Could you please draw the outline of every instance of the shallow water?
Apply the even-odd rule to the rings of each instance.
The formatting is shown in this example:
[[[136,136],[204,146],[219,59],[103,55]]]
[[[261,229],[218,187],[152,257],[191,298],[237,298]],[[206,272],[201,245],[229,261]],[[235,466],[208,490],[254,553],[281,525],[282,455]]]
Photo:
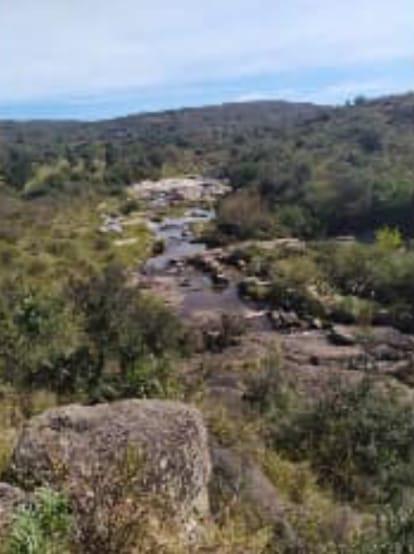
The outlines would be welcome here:
[[[218,313],[228,313],[255,318],[256,313],[260,316],[259,307],[251,303],[246,303],[239,297],[238,290],[237,276],[234,276],[229,286],[225,288],[216,288],[208,275],[185,264],[185,259],[206,251],[207,247],[203,242],[195,242],[195,237],[191,230],[191,226],[196,223],[211,220],[215,217],[214,211],[209,211],[198,209],[187,212],[183,217],[173,218],[168,218],[157,224],[152,224],[152,228],[157,238],[164,241],[165,248],[163,253],[149,259],[143,268],[143,272],[150,277],[170,277],[179,291],[181,301],[178,310],[183,317],[189,317],[199,314]]]
[[[183,217],[171,218],[166,218],[160,223],[156,224],[152,223],[152,228],[158,240],[164,241],[165,248],[163,253],[152,258],[145,264],[144,270],[147,275],[159,275],[165,273],[173,260],[179,261],[203,252],[207,249],[205,243],[194,242],[194,236],[191,230],[191,226],[197,223],[212,220],[215,216],[214,211],[198,209],[188,211]]]

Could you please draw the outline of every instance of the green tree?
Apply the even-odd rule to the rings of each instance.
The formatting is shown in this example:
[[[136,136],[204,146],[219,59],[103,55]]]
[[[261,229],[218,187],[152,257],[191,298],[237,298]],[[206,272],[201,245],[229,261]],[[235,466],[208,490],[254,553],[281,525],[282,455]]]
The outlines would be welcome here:
[[[45,384],[52,386],[60,381],[59,369],[64,360],[68,360],[77,350],[82,342],[82,328],[80,319],[74,312],[73,308],[58,294],[48,294],[22,286],[15,286],[11,289],[7,289],[1,297],[0,308],[0,357],[3,373],[3,378],[14,383],[19,386],[28,387]]]

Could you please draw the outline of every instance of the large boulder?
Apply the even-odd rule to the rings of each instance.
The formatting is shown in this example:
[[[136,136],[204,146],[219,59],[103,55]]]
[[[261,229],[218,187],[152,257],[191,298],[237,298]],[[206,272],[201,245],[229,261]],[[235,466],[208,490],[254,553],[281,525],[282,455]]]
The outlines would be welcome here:
[[[11,472],[16,482],[26,489],[41,485],[49,485],[74,491],[85,491],[83,483],[91,484],[96,477],[95,472],[107,479],[116,478],[120,470],[119,464],[135,451],[139,457],[133,481],[135,491],[156,498],[157,502],[164,501],[180,520],[193,527],[196,518],[208,515],[208,483],[210,475],[210,461],[206,429],[201,415],[196,409],[180,403],[144,400],[131,400],[110,404],[104,404],[91,407],[72,405],[51,410],[29,421],[23,431],[12,458]]]

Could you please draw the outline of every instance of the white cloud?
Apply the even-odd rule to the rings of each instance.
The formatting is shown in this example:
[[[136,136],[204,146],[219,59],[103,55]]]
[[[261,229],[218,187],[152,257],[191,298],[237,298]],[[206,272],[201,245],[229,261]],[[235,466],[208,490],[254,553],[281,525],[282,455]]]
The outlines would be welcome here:
[[[258,0],[211,0],[207,2],[188,0],[117,0],[0,0],[0,102],[17,101],[62,95],[89,94],[155,87],[164,88],[175,85],[218,80],[330,66],[336,67],[371,62],[388,62],[413,56],[414,9],[411,0]]]
[[[377,79],[379,80],[361,81],[340,81],[330,84],[314,88],[310,87],[304,88],[286,88],[248,92],[235,97],[233,102],[243,102],[269,100],[287,100],[299,102],[313,102],[321,104],[341,104],[348,100],[352,100],[359,95],[365,95],[371,97],[379,96],[385,93],[392,94],[401,92],[401,87],[399,83],[389,79]]]

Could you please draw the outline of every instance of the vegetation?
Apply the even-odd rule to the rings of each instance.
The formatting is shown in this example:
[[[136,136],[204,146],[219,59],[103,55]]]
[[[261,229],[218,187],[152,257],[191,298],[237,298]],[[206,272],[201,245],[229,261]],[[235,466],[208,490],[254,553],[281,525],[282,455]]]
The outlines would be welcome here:
[[[82,393],[95,400],[108,397],[163,395],[169,382],[168,360],[181,350],[180,342],[183,335],[179,322],[161,303],[128,286],[124,272],[118,266],[109,266],[101,274],[92,276],[86,280],[70,279],[65,288],[58,293],[47,293],[24,288],[18,285],[3,289],[0,316],[2,340],[0,359],[3,380],[20,389],[48,388],[60,395]]]
[[[229,214],[246,205],[245,193],[238,194],[223,207],[219,221],[222,231],[252,236],[269,230],[311,236],[316,234],[367,233],[386,225],[397,228],[405,235],[412,235],[413,170],[413,131],[410,122],[414,108],[414,96],[409,94],[334,108],[276,102],[246,104],[137,116],[93,124],[73,123],[3,123],[0,128],[0,173],[6,185],[28,197],[50,196],[100,190],[118,194],[123,185],[145,178],[185,172],[209,172],[229,179],[234,188],[259,197],[250,217],[228,227]],[[260,206],[262,218],[253,215]]]
[[[295,532],[285,533],[275,524],[269,525],[240,491],[213,489],[214,522],[205,523],[199,551],[248,554],[399,554],[413,552],[413,455],[414,413],[410,404],[375,373],[354,379],[332,380],[323,395],[306,398],[287,369],[281,346],[273,347],[265,358],[245,359],[246,322],[227,314],[200,330],[188,330],[174,313],[135,282],[134,271],[151,252],[161,252],[164,244],[154,242],[143,220],[144,203],[131,197],[126,186],[144,179],[195,172],[227,179],[233,190],[217,205],[217,217],[204,231],[211,244],[236,244],[228,258],[241,276],[240,292],[268,309],[272,322],[287,312],[304,326],[327,336],[337,322],[356,325],[367,334],[372,324],[393,326],[407,333],[414,333],[414,128],[414,94],[371,101],[359,100],[341,108],[269,102],[151,114],[95,123],[63,122],[0,122],[0,474],[5,474],[18,433],[25,420],[51,406],[77,401],[88,404],[125,398],[190,398],[198,403],[206,419],[213,444],[240,457],[242,467],[251,467],[276,490],[284,505],[284,523]],[[146,552],[185,553],[154,498],[131,498],[137,470],[125,459],[110,482],[97,470],[84,485],[83,504],[68,491],[37,490],[30,504],[16,513],[5,545],[6,554]],[[204,353],[211,366],[208,376],[203,366],[196,376],[176,363],[192,352],[192,342],[201,360]],[[104,227],[108,218],[122,221],[122,228],[114,232]],[[318,376],[318,355],[309,361]],[[204,394],[212,382],[213,399]],[[228,387],[232,391],[224,403],[221,399]],[[406,398],[413,392],[405,386]]]
[[[22,508],[16,514],[5,550],[5,554],[46,554],[69,553],[69,538],[72,525],[72,520],[68,502],[63,495],[46,488],[37,490],[32,506]]]
[[[389,502],[413,487],[411,475],[413,462],[413,448],[412,437],[414,422],[414,412],[396,400],[392,401],[389,395],[376,389],[368,377],[359,386],[348,389],[333,387],[328,396],[310,408],[293,415],[286,425],[276,431],[274,439],[279,448],[289,453],[297,460],[308,459],[319,476],[321,482],[330,486],[341,498],[352,501],[359,499],[370,500],[379,504]]]

